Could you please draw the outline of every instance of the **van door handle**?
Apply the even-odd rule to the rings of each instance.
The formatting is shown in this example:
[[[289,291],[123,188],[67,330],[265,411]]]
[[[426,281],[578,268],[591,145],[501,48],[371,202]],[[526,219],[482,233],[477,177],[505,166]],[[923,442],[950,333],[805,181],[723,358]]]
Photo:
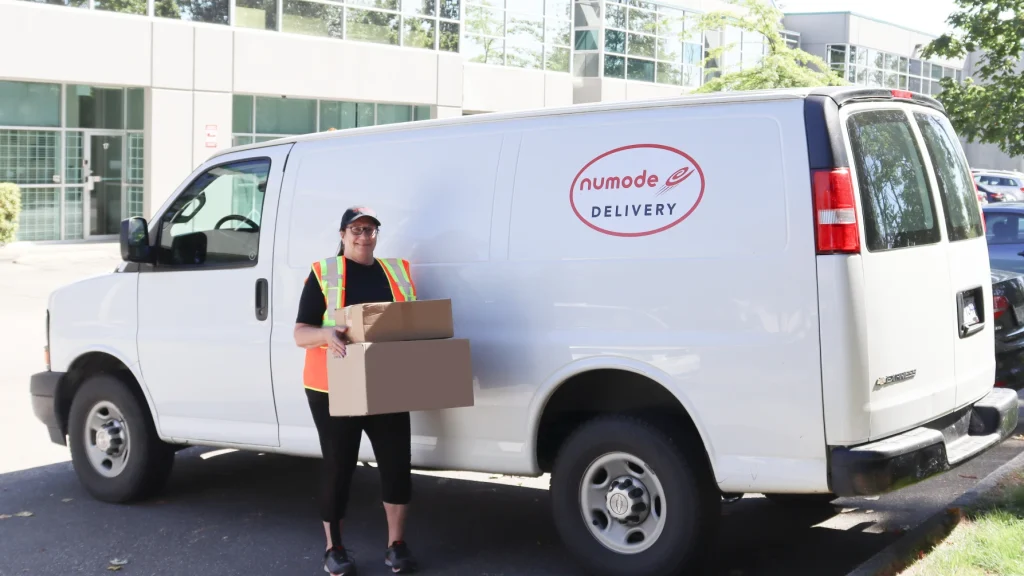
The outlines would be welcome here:
[[[256,285],[256,289],[255,310],[256,316],[259,321],[265,321],[268,317],[268,281],[262,278],[257,280]]]

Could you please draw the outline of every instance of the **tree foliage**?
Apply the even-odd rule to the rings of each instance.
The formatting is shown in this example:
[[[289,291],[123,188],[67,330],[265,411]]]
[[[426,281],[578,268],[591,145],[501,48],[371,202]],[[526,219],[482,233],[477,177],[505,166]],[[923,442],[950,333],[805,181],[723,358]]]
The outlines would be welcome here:
[[[970,141],[996,144],[1005,153],[1011,156],[1024,155],[1024,76],[1021,69],[1021,55],[1024,44],[1024,0],[955,0],[959,8],[946,20],[956,31],[944,35],[931,42],[922,52],[923,59],[937,56],[953,59],[963,58],[976,52],[979,60],[974,72],[978,81],[967,77],[962,85],[949,78],[942,79],[943,92],[938,96],[959,134]]]
[[[846,82],[833,72],[824,60],[802,50],[790,48],[782,35],[781,21],[783,13],[766,0],[726,0],[740,11],[716,11],[701,16],[698,27],[706,32],[723,30],[729,27],[760,34],[765,40],[767,52],[759,64],[739,71],[721,70],[711,63],[720,63],[727,52],[735,48],[735,43],[707,50],[704,63],[708,71],[723,72],[720,76],[705,83],[697,92],[711,92],[842,85]]]
[[[21,199],[20,190],[17,185],[10,183],[0,183],[0,246],[15,240],[18,227],[21,208]]]

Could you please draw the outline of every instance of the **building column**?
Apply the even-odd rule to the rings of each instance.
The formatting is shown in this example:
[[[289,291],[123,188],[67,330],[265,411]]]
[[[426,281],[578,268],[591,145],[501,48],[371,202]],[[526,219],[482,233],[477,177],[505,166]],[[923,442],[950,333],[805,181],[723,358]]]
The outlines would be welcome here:
[[[144,136],[144,199],[143,214],[149,220],[193,170],[193,91],[150,88],[146,90]]]

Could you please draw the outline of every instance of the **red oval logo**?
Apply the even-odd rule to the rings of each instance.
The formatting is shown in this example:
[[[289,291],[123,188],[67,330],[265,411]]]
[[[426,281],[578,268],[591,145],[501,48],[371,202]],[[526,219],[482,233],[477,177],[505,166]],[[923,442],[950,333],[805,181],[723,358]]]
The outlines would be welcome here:
[[[672,228],[690,216],[702,200],[706,180],[701,168],[691,156],[675,148],[657,144],[635,144],[608,151],[591,160],[577,173],[570,190],[570,202],[574,212],[583,223],[601,233],[623,237],[634,237],[652,235]]]

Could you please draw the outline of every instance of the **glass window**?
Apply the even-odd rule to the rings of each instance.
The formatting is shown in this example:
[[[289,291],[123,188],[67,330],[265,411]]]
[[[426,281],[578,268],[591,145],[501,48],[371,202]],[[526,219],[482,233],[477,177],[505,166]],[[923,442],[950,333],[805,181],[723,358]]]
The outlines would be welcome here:
[[[919,78],[915,78],[911,77],[913,78],[909,78],[908,89],[913,92],[920,93],[921,91],[921,81]]]
[[[955,76],[956,82],[958,83],[962,82],[962,72],[961,70],[957,70]]]
[[[291,135],[312,133],[316,131],[316,100],[264,97],[257,97],[255,104],[256,111],[255,118],[255,132],[261,134]]]
[[[857,79],[858,67],[854,65],[849,65],[847,72],[847,79],[850,83],[857,84]]]
[[[690,43],[684,43],[684,56],[683,61],[687,64],[698,67],[702,65],[702,47],[700,44]]]
[[[460,6],[460,0],[441,0],[440,11],[440,17],[455,20],[459,20],[461,15]]]
[[[682,62],[683,50],[683,44],[676,39],[658,39],[658,50],[657,59],[677,63]]]
[[[235,0],[235,26],[246,28],[277,31],[277,0]]]
[[[676,85],[681,84],[682,70],[681,65],[658,62],[656,68],[657,72],[656,83]]]
[[[941,80],[943,73],[943,67],[938,65],[933,64],[931,68],[931,78],[934,80]]]
[[[300,0],[283,0],[282,31],[292,33],[340,39],[343,37],[343,7]]]
[[[940,83],[937,81],[931,81],[931,95],[937,95],[941,94],[943,90]]]
[[[506,0],[506,10],[523,14],[528,14],[540,16],[544,16],[545,0]]]
[[[830,46],[829,51],[829,64],[845,64],[847,55],[846,46],[839,45],[841,46]]]
[[[466,30],[467,34],[483,35],[487,36],[502,37],[505,35],[504,17],[504,11],[478,6],[468,6],[466,11],[467,15],[466,24]]]
[[[60,127],[60,110],[61,86],[57,84],[0,81],[0,126]]]
[[[530,44],[542,44],[544,37],[544,21],[543,17],[539,17],[510,14],[508,16],[508,31],[506,37],[507,39]]]
[[[575,50],[597,50],[598,46],[595,35],[595,32],[590,30],[578,30],[575,34]]]
[[[575,25],[579,27],[600,27],[600,12],[599,10],[600,4],[596,2],[582,2],[576,1],[575,6],[574,15]]]
[[[375,105],[371,103],[356,103],[356,127],[365,127],[375,125],[376,120],[375,111]]]
[[[439,22],[440,29],[439,44],[439,49],[443,51],[454,52],[459,52],[459,39],[460,37],[459,24],[448,22]]]
[[[30,184],[54,184],[54,178],[61,175],[61,154],[60,133],[56,131],[26,130],[0,130],[0,181],[23,185]],[[76,168],[81,165],[79,158]],[[73,176],[69,173],[69,179]]]
[[[1020,242],[1021,223],[1018,216],[1005,213],[992,213],[985,215],[987,229],[987,243],[991,245],[1008,244],[1016,244]]]
[[[196,178],[174,201],[161,219],[156,259],[158,267],[167,266],[197,267],[254,266],[258,263],[260,227],[265,189],[270,168],[270,160],[258,159],[215,167]]]
[[[960,146],[952,127],[946,118],[932,114],[915,114],[916,121],[922,132],[938,183],[946,220],[947,234],[951,242],[979,237],[983,234],[980,212],[968,165],[961,152]]]
[[[94,6],[95,10],[108,11],[129,14],[144,15],[148,15],[148,5],[146,0],[94,0]]]
[[[885,87],[889,88],[894,89],[898,87],[898,75],[891,73],[885,73],[884,79]]]
[[[404,46],[430,49],[434,48],[437,21],[432,19],[404,17],[402,20],[404,32],[403,41]]]
[[[158,17],[177,19],[187,21],[229,25],[230,0],[155,0],[155,12]]]
[[[253,133],[253,96],[239,95],[233,95],[233,109],[232,113],[233,117],[232,130],[235,133]]]
[[[618,56],[605,55],[604,76],[615,78],[625,78],[625,58]]]
[[[905,74],[908,72],[908,58],[904,57],[899,57],[899,72]]]
[[[377,125],[382,125],[409,122],[413,121],[413,111],[411,106],[405,105],[377,104]]]
[[[873,252],[940,242],[940,233],[936,223],[936,213],[923,162],[907,116],[900,110],[874,110],[851,114],[848,121],[853,160],[855,164],[862,205],[867,247]]]
[[[920,60],[912,59],[909,62],[909,73],[912,75],[921,75],[922,69],[922,63]]]
[[[67,127],[78,128],[113,129],[120,130],[124,128],[124,90],[120,88],[101,88],[79,85],[67,85],[66,105]]]
[[[545,49],[545,69],[552,71],[565,72],[569,72],[570,52],[569,48],[547,46]]]
[[[627,78],[631,80],[637,80],[641,81],[654,82],[655,78],[655,63],[652,61],[641,60],[630,57],[627,61]]]
[[[621,54],[625,54],[625,44],[626,32],[615,30],[605,30],[605,48],[606,52]]]
[[[626,36],[628,37],[627,50],[629,55],[638,56],[654,59],[656,55],[657,47],[657,41],[656,37],[630,33]],[[653,69],[652,71],[652,82],[653,80]]]
[[[339,130],[356,127],[356,103],[349,102],[329,101],[324,100],[319,102],[320,110],[319,131]]]
[[[673,8],[659,7],[658,12],[658,34],[663,37],[667,37],[679,40],[684,32],[685,16],[685,12]]]
[[[922,76],[926,78],[930,77],[931,73],[931,67],[932,67],[930,63],[924,62],[922,72]]]
[[[543,53],[543,45],[540,40],[516,39],[509,38],[506,42],[506,65],[515,67],[531,69],[542,69],[544,60]]]
[[[399,8],[400,0],[345,0],[345,3],[351,6],[359,6],[363,7],[397,11]]]
[[[437,4],[436,0],[402,0],[402,12],[409,15],[436,16],[437,8]]]
[[[546,0],[546,16],[569,20],[572,18],[572,10],[573,0]]]
[[[867,61],[867,52],[865,49],[854,46],[850,46],[850,61],[860,66],[866,66],[868,62]]]
[[[357,40],[375,43],[397,45],[399,41],[399,29],[400,19],[399,15],[371,10],[347,8],[345,13],[346,31],[346,39]]]
[[[954,78],[956,73],[955,69],[951,68],[944,68],[943,71],[943,77],[946,78]]]
[[[892,54],[886,53],[884,62],[886,70],[891,71],[898,71],[898,57]]]
[[[250,135],[234,135],[232,139],[232,147],[237,146],[248,145],[253,143],[253,137]]]
[[[145,101],[144,89],[140,88],[130,88],[126,90],[127,123],[126,126],[128,130],[144,130],[144,99]]]
[[[504,41],[500,39],[480,36],[466,35],[463,39],[463,45],[462,52],[470,62],[500,65],[504,65]]]
[[[626,27],[626,8],[620,5],[610,4],[611,3],[605,5],[605,25],[612,28],[625,29]],[[580,25],[578,21],[576,25]]]
[[[570,39],[571,37],[571,25],[570,21],[556,20],[548,18],[546,22],[547,33],[546,40],[547,43],[567,47],[571,45]]]
[[[431,106],[415,106],[414,109],[414,120],[418,121],[431,119]]]
[[[657,34],[658,22],[656,13],[638,9],[630,8],[628,14],[628,28],[630,31],[641,32],[651,34]]]
[[[900,76],[899,74],[899,88],[904,90],[907,89],[908,81],[908,77],[905,75],[901,74]]]

